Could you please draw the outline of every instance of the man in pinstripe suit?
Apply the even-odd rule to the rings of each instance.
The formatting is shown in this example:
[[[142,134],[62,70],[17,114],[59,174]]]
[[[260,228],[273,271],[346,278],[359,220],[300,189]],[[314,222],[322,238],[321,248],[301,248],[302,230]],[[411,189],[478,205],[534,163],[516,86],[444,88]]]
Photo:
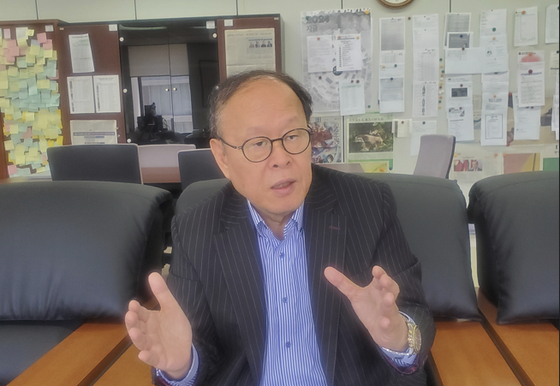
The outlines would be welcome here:
[[[133,300],[125,319],[131,338],[140,350],[140,359],[153,366],[155,383],[162,385],[271,385],[349,386],[402,384],[419,385],[426,382],[422,368],[435,334],[434,324],[425,302],[420,281],[420,265],[410,251],[396,217],[394,199],[387,185],[311,165],[310,132],[307,127],[311,113],[311,101],[308,93],[288,76],[264,71],[257,71],[230,78],[220,86],[211,108],[212,151],[225,176],[232,181],[217,194],[196,208],[175,218],[173,226],[173,258],[167,285],[159,274],[150,275],[150,285],[161,306],[161,311],[148,311]]]

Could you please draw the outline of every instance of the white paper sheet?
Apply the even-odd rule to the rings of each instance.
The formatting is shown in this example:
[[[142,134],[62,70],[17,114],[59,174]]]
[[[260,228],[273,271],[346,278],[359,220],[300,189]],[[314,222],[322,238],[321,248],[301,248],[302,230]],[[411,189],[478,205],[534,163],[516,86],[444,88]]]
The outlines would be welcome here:
[[[116,120],[70,120],[70,126],[71,142],[73,145],[94,144],[117,144],[117,131]]]
[[[307,39],[308,72],[311,73],[332,71],[335,64],[334,57],[334,49],[332,39],[332,35],[323,35],[321,36],[308,36]]]
[[[340,114],[343,116],[365,114],[365,97],[364,82],[356,81],[339,81],[340,103]]]
[[[550,53],[549,68],[552,70],[556,70],[560,69],[560,59],[559,52],[558,50],[556,51],[551,51]]]
[[[489,10],[481,12],[480,25],[480,36],[507,34],[506,26],[507,22],[507,9],[498,9],[496,10]]]
[[[336,38],[334,42],[336,57],[336,61],[337,71],[357,71],[362,69],[362,62],[361,39],[360,34],[346,34],[342,35],[336,35]]]
[[[404,50],[405,38],[405,17],[392,17],[390,18],[383,18],[379,19],[380,25],[380,51],[397,51]]]
[[[379,69],[379,78],[390,78],[405,77],[405,65],[402,63],[386,63],[384,64],[380,64]]]
[[[68,35],[69,41],[70,53],[73,73],[90,73],[95,71],[89,34],[72,35]]]
[[[519,103],[518,94],[514,92],[513,96],[514,126],[514,140],[540,140],[540,119],[541,109],[538,107],[519,107]]]
[[[423,121],[412,121],[412,127],[410,135],[410,156],[417,156],[419,153],[420,144],[422,135],[431,134],[437,134],[437,120],[425,120]]]
[[[480,74],[482,71],[482,54],[480,47],[472,47],[474,48],[456,49],[445,49],[445,70],[446,74]]]
[[[433,14],[429,15],[413,15],[413,46],[415,50],[430,49],[439,48],[439,29],[438,14]]]
[[[459,48],[459,49],[472,47],[473,36],[473,32],[449,32],[447,40],[448,44],[447,48],[453,49],[454,48]]]
[[[249,70],[259,69],[276,70],[276,57],[274,28],[258,28],[256,29],[235,29],[225,30],[226,72],[228,77]]]
[[[438,113],[438,82],[414,82],[413,87],[413,118],[437,117]]]
[[[67,80],[70,114],[95,113],[94,100],[93,85],[92,76],[78,76],[74,77],[68,77]]]
[[[380,83],[379,95],[380,109],[380,113],[404,112],[404,78],[381,78]]]
[[[493,83],[509,83],[509,80],[510,76],[509,71],[505,71],[507,72],[491,73],[483,73],[482,76],[481,81],[483,84],[488,83],[492,84]]]
[[[439,75],[439,50],[435,48],[430,49],[414,50],[413,66],[413,75],[414,73],[413,81],[418,82],[423,82],[438,81]]]
[[[395,137],[400,138],[408,137],[410,134],[411,119],[393,119],[392,131]]]
[[[448,47],[448,42],[447,40],[449,32],[470,32],[471,13],[448,13],[445,19],[444,36],[443,34],[444,42],[444,47]]]
[[[518,65],[517,88],[519,99],[519,107],[542,106],[545,102],[545,86],[544,69],[545,71],[544,55],[544,51],[536,51],[532,52],[518,52]]]
[[[96,113],[121,113],[119,76],[117,75],[98,75],[93,77],[95,102]]]
[[[538,44],[538,7],[534,7],[522,8],[518,8],[515,13],[514,42],[514,47],[536,45]]]
[[[474,140],[474,133],[473,110],[472,104],[465,104],[465,105],[454,107],[448,107],[447,115],[448,119],[448,134],[455,136],[457,142],[465,142]]]
[[[472,97],[473,99],[472,90],[472,82],[454,82],[446,81],[446,107],[454,107],[466,105],[472,105]]]
[[[508,98],[509,94],[508,91],[496,92],[487,92],[487,89],[484,89],[482,96],[482,109],[483,113],[485,112],[500,111],[507,111],[508,105]]]
[[[545,43],[549,44],[550,43],[559,43],[559,7],[557,2],[556,4],[552,4],[547,7],[546,14],[545,40]]]
[[[481,123],[481,146],[507,146],[507,111],[497,112],[487,112],[483,111]]]
[[[482,53],[482,73],[508,72],[509,68],[509,56],[507,42],[507,35],[489,35],[480,37],[480,45]]]

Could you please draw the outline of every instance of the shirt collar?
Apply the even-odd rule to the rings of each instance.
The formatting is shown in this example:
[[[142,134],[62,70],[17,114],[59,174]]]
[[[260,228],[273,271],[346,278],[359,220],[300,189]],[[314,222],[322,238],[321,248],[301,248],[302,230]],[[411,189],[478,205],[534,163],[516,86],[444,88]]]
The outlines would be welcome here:
[[[304,203],[302,203],[296,210],[286,225],[284,231],[285,236],[287,230],[294,227],[299,231],[301,231],[303,227],[303,211]],[[263,235],[263,230],[268,228],[261,216],[250,202],[248,199],[247,201],[252,221],[260,235]]]

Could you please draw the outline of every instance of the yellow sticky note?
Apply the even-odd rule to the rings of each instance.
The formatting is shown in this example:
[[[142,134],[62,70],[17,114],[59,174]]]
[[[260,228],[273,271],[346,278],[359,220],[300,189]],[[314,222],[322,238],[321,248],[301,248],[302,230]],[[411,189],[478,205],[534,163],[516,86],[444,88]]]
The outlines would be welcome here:
[[[8,70],[0,70],[0,80],[8,80]]]
[[[37,64],[33,67],[35,74],[39,74],[44,72],[44,66],[42,65]]]
[[[48,144],[46,140],[44,139],[40,139],[39,142],[39,149],[41,152],[42,153],[46,153],[48,146]]]
[[[20,79],[25,79],[29,78],[29,75],[30,69],[26,69],[28,68],[24,69],[20,69],[19,74]]]
[[[63,144],[63,138],[62,136],[58,136],[57,140],[56,141],[58,145],[62,146]]]
[[[55,50],[53,50],[51,58],[53,60],[58,60],[57,55],[57,51]]]
[[[44,50],[44,58],[52,58],[53,56],[53,50],[51,49],[49,50]]]
[[[29,53],[27,54],[26,55],[26,62],[29,64],[34,64],[36,60],[35,57],[36,56]]]
[[[50,89],[50,80],[48,79],[37,80],[37,88],[40,89]]]
[[[31,55],[36,56],[40,54],[41,48],[41,47],[36,45],[32,45],[30,48],[29,53]]]
[[[35,119],[35,113],[33,112],[27,112],[25,115],[25,122],[33,122]]]
[[[48,140],[48,146],[49,148],[54,146],[55,142],[51,140]]]
[[[0,80],[0,89],[5,89],[6,91],[9,87],[9,83],[8,80]]]
[[[10,107],[10,99],[0,98],[0,108],[5,108],[3,109]]]
[[[22,37],[24,38],[17,39],[17,45],[21,47],[27,46],[27,37]]]
[[[8,76],[15,77],[19,76],[18,75],[19,69],[17,67],[11,66],[8,69]]]
[[[6,140],[8,141],[4,141],[4,147],[6,151],[10,151],[15,149],[15,148],[14,144],[12,140]]]
[[[42,57],[38,57],[37,55],[36,60],[36,64],[41,66],[45,65],[46,61],[45,57],[44,56]]]
[[[28,153],[29,156],[32,157],[37,157],[39,155],[38,148],[34,147],[30,147]]]
[[[25,155],[16,155],[15,160],[15,164],[18,165],[25,165]]]
[[[23,144],[17,144],[15,147],[15,154],[16,156],[20,156],[25,154],[26,146]]]
[[[31,37],[32,36],[35,34],[34,29],[28,29],[27,32],[27,36]]]
[[[10,124],[10,129],[9,131],[10,135],[14,134],[18,134],[19,132],[19,125],[17,124]]]
[[[38,173],[42,173],[46,171],[45,167],[40,167],[38,168],[37,168],[36,172]]]
[[[10,82],[10,85],[9,90],[12,92],[18,92],[20,91],[19,82]]]

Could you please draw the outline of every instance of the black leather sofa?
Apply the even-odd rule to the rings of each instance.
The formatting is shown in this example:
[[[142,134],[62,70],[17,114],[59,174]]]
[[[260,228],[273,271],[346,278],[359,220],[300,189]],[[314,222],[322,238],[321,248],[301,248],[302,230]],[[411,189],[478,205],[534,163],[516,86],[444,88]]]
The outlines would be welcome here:
[[[148,295],[145,279],[149,271],[162,270],[163,232],[164,219],[171,207],[171,194],[165,190],[136,184],[83,181],[37,181],[0,184],[0,322],[0,385],[5,385],[68,336],[84,322],[93,320],[122,321],[129,300],[133,298],[146,299]]]

